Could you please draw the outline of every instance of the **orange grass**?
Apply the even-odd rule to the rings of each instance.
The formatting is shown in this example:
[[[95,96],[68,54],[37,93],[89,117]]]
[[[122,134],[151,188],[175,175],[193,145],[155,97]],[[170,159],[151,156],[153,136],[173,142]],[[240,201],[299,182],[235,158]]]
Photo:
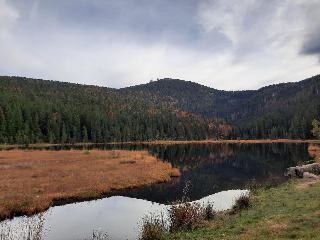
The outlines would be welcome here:
[[[315,161],[320,163],[320,145],[312,144],[311,143],[308,147],[308,151],[311,157],[312,156],[315,160]]]
[[[169,164],[158,160],[146,151],[108,150],[99,150],[83,151],[79,150],[49,151],[35,151],[14,150],[10,151],[0,151],[0,219],[4,219],[17,215],[27,214],[28,215],[43,211],[52,205],[55,201],[70,200],[74,201],[81,200],[98,198],[110,191],[141,186],[159,182],[164,182],[169,181],[172,176],[179,176],[179,170],[174,168]]]

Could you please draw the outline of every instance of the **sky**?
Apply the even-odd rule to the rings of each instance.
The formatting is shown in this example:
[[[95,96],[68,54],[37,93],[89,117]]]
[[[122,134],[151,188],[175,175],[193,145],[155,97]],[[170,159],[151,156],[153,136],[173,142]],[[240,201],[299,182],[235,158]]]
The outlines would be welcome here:
[[[214,88],[228,90],[257,89],[267,85],[283,82],[298,81],[320,73],[320,0],[155,0],[0,0],[0,75],[22,76],[104,86],[118,88],[140,84],[165,77],[192,81]]]

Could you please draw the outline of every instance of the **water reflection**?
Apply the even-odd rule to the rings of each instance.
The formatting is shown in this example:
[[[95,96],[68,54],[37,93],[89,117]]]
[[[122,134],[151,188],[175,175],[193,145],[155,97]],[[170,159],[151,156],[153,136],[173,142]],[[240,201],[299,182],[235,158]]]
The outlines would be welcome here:
[[[307,162],[310,158],[307,151],[307,145],[303,144],[288,144],[278,143],[276,144],[215,144],[187,145],[149,146],[149,151],[160,159],[171,162],[173,166],[180,168],[182,173],[181,177],[168,184],[160,184],[128,191],[122,191],[121,195],[133,197],[137,197],[160,203],[168,203],[182,198],[182,190],[187,182],[191,182],[191,187],[188,193],[188,197],[192,200],[196,200],[211,194],[230,189],[243,189],[252,184],[263,184],[274,185],[282,182],[286,180],[284,173],[288,166],[295,166],[300,162]]]
[[[164,218],[166,217],[168,206],[163,204],[155,203],[145,200],[119,196],[110,197],[98,200],[53,207],[48,211],[42,215],[42,219],[45,219],[44,224],[32,224],[32,228],[37,229],[41,226],[41,230],[38,235],[40,237],[31,239],[61,240],[88,239],[92,236],[93,229],[107,233],[110,239],[114,240],[135,239],[138,237],[142,218],[148,214],[157,215],[163,214]],[[233,205],[236,198],[248,191],[242,190],[231,190],[211,195],[197,201],[202,204],[212,203],[216,210],[224,210],[228,209]],[[30,221],[38,219],[38,215],[30,218],[23,217],[19,217],[4,223],[0,227],[0,231],[6,227],[10,226],[14,233],[19,238],[3,238],[6,239],[18,239],[27,240],[27,238],[22,238],[26,232],[26,221]]]

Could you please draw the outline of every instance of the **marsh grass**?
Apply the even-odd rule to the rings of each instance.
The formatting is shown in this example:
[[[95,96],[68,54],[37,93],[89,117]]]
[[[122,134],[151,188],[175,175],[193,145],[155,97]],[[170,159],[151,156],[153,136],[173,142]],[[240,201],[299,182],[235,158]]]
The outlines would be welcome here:
[[[102,155],[96,155],[95,158],[97,160],[104,159],[106,157]]]
[[[216,215],[216,210],[215,212],[214,207],[212,203],[208,202],[204,207],[204,212],[205,218],[206,220],[210,220],[214,219],[214,218]]]
[[[205,213],[204,209],[201,205],[201,204],[196,203],[182,202],[180,203],[178,202],[176,203],[170,207],[169,211],[170,227],[170,232],[187,231],[193,230],[195,229],[202,225],[205,219]]]
[[[140,235],[139,240],[164,240],[167,233],[167,225],[165,220],[164,219],[163,214],[159,215],[161,216],[149,215],[143,218],[142,223],[141,231]]]
[[[69,150],[53,151],[49,150],[24,152],[20,150],[12,150],[10,151],[0,151],[0,186],[5,186],[0,188],[0,220],[16,216],[25,215],[30,215],[44,211],[55,203],[73,202],[98,198],[110,191],[136,187],[153,184],[159,182],[169,182],[174,171],[180,171],[173,168],[171,164],[160,161],[146,151],[112,150],[90,150],[90,154],[84,154],[84,150]],[[97,156],[103,156],[103,158],[97,158]],[[142,161],[141,155],[145,156]]]
[[[120,157],[120,153],[117,151],[112,151],[111,153],[111,157],[112,159],[116,159]]]
[[[120,164],[134,164],[137,162],[134,160],[123,160],[125,161],[120,161]]]
[[[0,222],[0,240],[43,240],[45,237],[45,231],[44,226],[45,220],[43,214],[39,214],[39,215],[28,218],[16,225],[12,224],[11,225],[9,221]]]
[[[187,182],[183,190],[183,196],[181,200],[175,202],[168,208],[167,212],[167,216],[165,220],[162,214],[160,218],[153,215],[144,217],[142,226],[140,240],[159,240],[166,239],[165,237],[170,232],[191,231],[204,225],[206,221],[211,220],[215,217],[216,213],[214,210],[213,204],[209,202],[204,205],[194,202],[189,202],[188,193],[192,186],[191,182]]]
[[[191,231],[196,229],[205,225],[208,220],[212,220],[216,215],[212,203],[208,203],[204,205],[198,203],[192,202],[187,202],[177,201],[168,208],[168,214],[166,218],[162,215],[161,216],[149,215],[143,218],[143,223],[142,223],[140,240],[158,240],[167,239],[169,232],[176,233],[176,232]]]
[[[183,195],[181,201],[178,201],[172,204],[168,211],[170,222],[170,231],[172,232],[185,231],[189,231],[197,228],[202,225],[206,217],[205,207],[198,203],[193,202],[189,202],[190,199],[188,197],[189,192],[192,187],[192,182],[188,181],[183,189]]]

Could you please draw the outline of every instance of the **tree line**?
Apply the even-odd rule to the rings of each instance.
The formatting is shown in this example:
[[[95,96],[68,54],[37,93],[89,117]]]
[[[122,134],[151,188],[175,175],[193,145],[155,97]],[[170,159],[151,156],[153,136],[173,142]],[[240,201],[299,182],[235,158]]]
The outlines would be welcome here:
[[[132,141],[161,140],[168,139],[172,140],[201,139],[216,137],[222,134],[218,125],[213,121],[196,115],[183,113],[174,109],[162,108],[156,108],[151,104],[128,95],[122,96],[117,92],[112,92],[108,88],[101,92],[101,88],[72,85],[72,87],[65,83],[53,82],[40,82],[36,80],[2,77],[0,87],[1,94],[0,99],[0,143],[37,143],[41,142],[60,143],[95,142]]]
[[[221,91],[194,83],[175,79],[161,79],[148,84],[131,87],[126,89],[127,91],[133,93],[142,98],[146,98],[155,104],[159,102],[165,103],[169,106],[173,105],[177,108],[190,112],[196,113],[206,117],[212,117],[218,119],[222,119],[232,126],[232,131],[227,133],[224,137],[235,139],[256,139],[279,138],[307,139],[313,137],[311,132],[313,119],[320,119],[320,75],[318,75],[299,82],[276,84],[261,88],[257,90],[239,91]]]
[[[57,143],[98,142],[168,140],[236,139],[287,138],[307,139],[318,136],[319,126],[313,119],[320,119],[320,78],[317,76],[299,83],[274,85],[255,91],[244,91],[230,92],[216,90],[193,83],[177,80],[161,80],[131,88],[117,89],[16,77],[0,77],[0,143],[38,143],[42,142]]]

